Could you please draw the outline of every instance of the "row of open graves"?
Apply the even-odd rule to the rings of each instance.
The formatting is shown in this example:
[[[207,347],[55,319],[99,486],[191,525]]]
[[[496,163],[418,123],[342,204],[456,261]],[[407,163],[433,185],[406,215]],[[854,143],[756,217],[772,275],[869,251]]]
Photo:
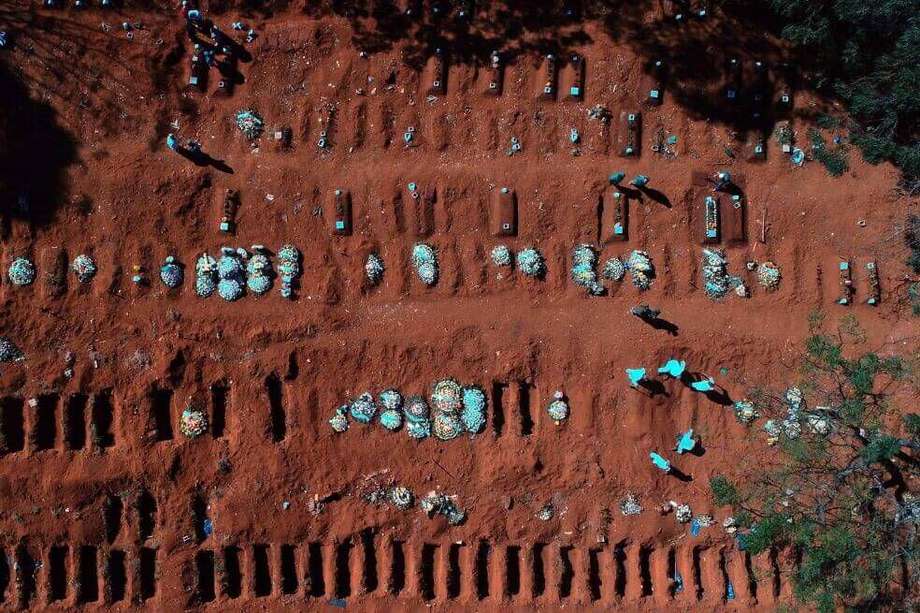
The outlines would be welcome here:
[[[264,598],[279,598],[288,601],[318,599],[340,606],[351,600],[396,598],[409,601],[470,603],[479,601],[558,604],[605,605],[646,602],[696,605],[701,602],[770,605],[789,595],[781,564],[785,563],[779,551],[770,552],[754,558],[728,545],[645,546],[625,540],[612,545],[579,547],[555,543],[504,544],[487,541],[423,542],[378,536],[370,529],[342,541],[276,545],[262,544],[199,549],[185,571],[185,590],[194,593],[193,604],[229,603]]]
[[[46,392],[27,400],[16,396],[0,396],[0,456],[23,453],[32,454],[53,451],[82,452],[100,452],[117,446],[124,437],[120,398],[117,403],[110,388],[94,394]],[[152,443],[171,442],[180,438],[195,438],[206,435],[213,439],[221,439],[228,435],[237,407],[254,404],[262,408],[265,438],[277,444],[288,438],[291,418],[284,379],[274,373],[265,377],[262,393],[250,401],[239,397],[230,381],[222,379],[212,384],[205,393],[194,394],[186,403],[179,402],[176,391],[165,385],[154,385],[147,392],[140,418],[143,441]],[[488,422],[494,437],[530,437],[543,423],[540,394],[535,384],[522,381],[493,381],[488,393]],[[202,428],[193,430],[188,429],[186,422],[200,414]],[[321,404],[315,389],[306,394],[313,405]]]
[[[0,547],[0,606],[3,610],[20,609],[46,610],[50,606],[83,606],[95,603],[111,605],[122,603],[141,605],[157,596],[161,569],[161,552],[156,545],[155,534],[158,523],[158,506],[155,497],[143,486],[138,486],[130,494],[105,496],[97,501],[96,508],[81,509],[85,513],[100,512],[102,521],[99,538],[76,543],[58,540],[43,544],[40,538],[22,537],[16,545]],[[71,513],[71,508],[63,508],[63,513]]]
[[[65,542],[43,547],[24,539],[17,545],[0,553],[0,606],[44,611],[49,606],[115,605],[123,602],[141,606],[162,594],[164,584],[181,589],[188,598],[188,606],[238,603],[257,599],[320,600],[340,606],[353,599],[384,598],[429,602],[518,602],[595,605],[649,602],[693,605],[737,602],[740,606],[770,605],[789,596],[781,552],[770,552],[754,558],[730,546],[688,545],[673,547],[645,546],[625,540],[614,545],[585,548],[552,543],[498,544],[487,541],[422,542],[379,537],[371,529],[341,541],[275,545],[259,544],[177,550],[173,555],[185,555],[180,577],[163,577],[157,548],[137,546],[126,549],[107,545],[70,545]]]

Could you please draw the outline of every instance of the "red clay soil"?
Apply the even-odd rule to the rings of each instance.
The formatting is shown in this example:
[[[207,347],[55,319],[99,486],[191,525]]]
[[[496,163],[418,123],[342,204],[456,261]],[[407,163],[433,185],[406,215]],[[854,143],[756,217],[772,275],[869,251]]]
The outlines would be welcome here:
[[[60,171],[33,167],[5,175],[3,270],[20,254],[35,260],[39,279],[29,288],[0,283],[0,333],[19,345],[27,359],[0,367],[5,453],[0,460],[3,607],[250,610],[327,609],[330,603],[365,610],[548,608],[616,605],[621,610],[768,610],[791,596],[787,556],[748,560],[720,526],[729,513],[709,502],[707,479],[757,462],[763,432],[738,425],[730,407],[668,380],[655,397],[629,387],[623,369],[685,359],[690,371],[711,374],[733,402],[754,385],[788,385],[812,309],[827,310],[829,323],[854,313],[876,349],[903,348],[918,329],[902,299],[906,271],[898,230],[911,203],[895,195],[896,170],[863,163],[854,149],[846,175],[833,179],[816,161],[795,169],[771,138],[765,163],[748,163],[725,155],[735,142],[726,127],[686,113],[665,91],[662,107],[642,107],[643,60],[593,22],[584,26],[591,41],[578,48],[588,62],[585,99],[539,101],[540,56],[520,55],[506,68],[502,96],[484,96],[489,70],[451,61],[446,95],[427,99],[428,77],[401,61],[400,47],[360,57],[346,18],[309,17],[295,9],[263,19],[241,16],[258,34],[232,97],[219,97],[214,69],[205,93],[187,89],[189,49],[180,13],[57,9],[13,5],[30,23],[1,58],[30,103],[3,110],[8,133],[39,138],[6,141],[8,159],[60,160]],[[482,386],[490,400],[488,425],[480,435],[441,443],[356,423],[339,435],[327,423],[339,404],[390,387],[423,395],[444,376]],[[599,201],[614,170],[648,175],[658,195],[630,194],[627,241],[602,244],[599,261],[637,249],[648,251],[658,272],[650,290],[642,293],[626,280],[594,298],[568,277],[574,245],[598,242]],[[195,296],[194,263],[200,252],[261,243],[273,250],[290,241],[303,252],[303,274],[292,302],[273,291],[232,302]],[[746,275],[753,295],[713,301],[702,290],[699,232],[703,219],[690,176],[723,169],[745,179],[744,241],[724,244],[732,273]],[[461,526],[362,499],[373,486],[395,483],[421,496],[434,489],[454,496],[468,518]],[[491,264],[489,251],[501,242],[515,251],[533,245],[547,257],[547,277],[539,281]],[[518,205],[518,236],[492,239],[488,219],[494,190],[511,186]],[[66,291],[55,293],[47,280],[56,263],[83,253],[94,255],[100,274],[83,286],[68,272]],[[643,108],[641,156],[621,159],[616,149],[619,111]],[[197,140],[233,171],[196,165],[164,147],[166,132]],[[437,248],[441,276],[429,289],[414,276],[409,253],[420,239]],[[353,235],[333,237],[330,202],[337,187],[352,194]],[[671,499],[717,520],[696,537],[659,507]],[[208,408],[212,431],[191,441],[178,430],[178,416],[189,403]],[[778,291],[765,292],[743,265],[750,259],[778,263],[783,275]],[[250,143],[235,126],[234,113],[248,107],[265,117],[266,135]],[[217,230],[227,188],[240,192],[237,235],[229,238]],[[169,291],[158,280],[159,265],[170,254],[187,266],[183,287]],[[654,329],[628,313],[640,301],[659,307],[677,333]],[[854,268],[855,303],[840,307],[837,268],[844,257]],[[675,436],[690,427],[702,437],[703,456],[674,455]],[[545,411],[556,389],[570,398],[571,418],[556,426]],[[866,261],[879,262],[882,304],[867,306]],[[363,261],[375,250],[387,265],[379,288],[366,284]],[[647,457],[656,449],[692,479],[685,481],[658,472]],[[410,181],[435,198],[428,223],[405,188]],[[651,150],[659,129],[678,138],[669,157]],[[281,151],[269,134],[283,125],[293,129],[292,149]],[[631,492],[646,510],[638,516],[622,516],[619,503]],[[335,109],[325,152],[316,147],[329,108]],[[586,115],[598,103],[611,110],[609,126]],[[72,161],[59,150],[31,150],[58,142],[72,141]],[[133,265],[140,266],[150,285],[132,284]],[[226,32],[238,15],[229,11],[216,19]],[[16,189],[30,171],[45,183]],[[119,23],[143,22],[129,40]],[[403,131],[415,126],[414,147],[403,146]],[[556,511],[546,522],[536,516],[549,503]],[[803,93],[796,108],[819,108]],[[807,122],[792,121],[803,144]],[[506,156],[513,135],[523,151]],[[31,214],[16,210],[23,191]]]

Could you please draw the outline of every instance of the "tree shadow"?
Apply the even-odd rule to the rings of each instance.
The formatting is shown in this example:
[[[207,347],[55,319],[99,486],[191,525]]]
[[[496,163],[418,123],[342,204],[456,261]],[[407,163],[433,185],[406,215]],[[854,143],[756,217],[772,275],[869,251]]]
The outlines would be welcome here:
[[[67,199],[67,168],[77,160],[76,142],[72,134],[58,123],[56,111],[49,105],[34,99],[21,79],[4,63],[0,63],[0,214],[5,217],[24,219],[37,226],[46,225],[54,219],[56,208]]]
[[[525,0],[510,0],[500,3],[474,3],[473,15],[461,16],[462,3],[443,2],[438,0],[430,2],[409,2],[407,7],[400,7],[392,0],[378,0],[374,2],[349,2],[341,0],[310,3],[303,11],[315,18],[332,15],[347,19],[352,29],[352,42],[359,50],[369,53],[387,52],[399,45],[407,65],[420,70],[438,47],[449,52],[453,62],[481,66],[489,64],[493,51],[500,51],[505,62],[523,55],[552,53],[561,55],[573,48],[593,41],[583,29],[584,19],[565,18],[556,3]]]
[[[780,28],[768,10],[752,10],[749,3],[734,0],[712,3],[708,18],[690,17],[688,3],[644,0],[627,3],[611,0],[536,2],[529,0],[465,3],[442,0],[372,1],[328,0],[308,3],[303,12],[313,17],[335,16],[346,19],[352,28],[352,43],[366,53],[386,52],[400,46],[405,63],[419,70],[438,47],[449,53],[453,62],[481,66],[488,64],[492,51],[499,51],[506,62],[521,56],[552,53],[562,57],[593,40],[587,28],[597,26],[614,41],[627,44],[640,60],[644,71],[655,78],[666,97],[671,96],[693,119],[714,121],[731,127],[740,141],[751,131],[766,139],[772,132],[773,124],[782,113],[773,102],[777,82],[792,86],[797,79],[788,67],[808,61],[806,57],[795,57],[777,36]],[[276,2],[250,2],[246,4],[268,14],[288,4],[288,0]],[[649,197],[669,207],[668,200],[653,192]],[[676,20],[677,9],[686,14],[683,20]],[[472,15],[462,10],[474,5]]]

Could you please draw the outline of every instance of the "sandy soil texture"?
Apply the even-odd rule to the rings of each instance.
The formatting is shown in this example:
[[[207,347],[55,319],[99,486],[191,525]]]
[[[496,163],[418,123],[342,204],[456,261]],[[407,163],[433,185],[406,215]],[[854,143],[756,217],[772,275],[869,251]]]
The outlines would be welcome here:
[[[761,84],[771,122],[789,75],[778,68],[782,47],[768,41],[736,47],[742,71],[722,67],[733,28],[717,15],[676,28],[669,2],[629,19],[531,23],[515,13],[431,45],[432,34],[368,15],[291,5],[267,15],[215,2],[204,11],[245,52],[224,76],[212,67],[199,88],[189,86],[192,48],[177,8],[51,9],[25,2],[4,2],[0,19],[14,35],[0,60],[0,187],[2,216],[0,330],[26,357],[0,367],[0,606],[41,610],[86,607],[235,610],[327,609],[329,604],[369,610],[540,608],[614,606],[622,610],[769,610],[792,595],[785,552],[750,560],[721,528],[727,510],[711,507],[707,479],[756,461],[763,436],[737,423],[731,406],[752,386],[788,384],[813,309],[825,309],[831,322],[854,313],[874,348],[894,348],[918,332],[902,299],[906,273],[899,229],[912,203],[896,194],[896,169],[865,164],[853,149],[845,176],[834,179],[814,160],[795,168],[772,134],[766,134],[764,160],[753,153],[758,133],[743,126]],[[337,434],[328,422],[342,403],[389,388],[428,397],[435,381],[449,377],[484,390],[488,405],[484,431],[445,442],[357,423]],[[263,244],[277,271],[279,247],[289,242],[303,255],[292,299],[282,298],[280,278],[263,297],[250,292],[234,303],[195,295],[195,262],[201,253]],[[467,516],[462,525],[367,499],[397,484],[421,498],[433,490],[450,495]],[[659,376],[646,388],[629,388],[625,368],[656,369],[672,356],[686,361],[689,373],[714,376],[721,392],[705,395]],[[702,247],[721,249],[751,295],[706,296]],[[656,270],[648,291],[600,275],[608,258],[645,250]],[[827,104],[792,86],[794,108],[785,115],[800,147],[808,150],[807,128]],[[574,246],[594,245],[603,295],[593,296],[570,277]],[[492,263],[491,251],[537,248],[546,259],[543,279]],[[421,282],[412,264],[412,247],[423,241],[437,252],[439,277],[432,287]],[[716,520],[696,536],[660,507],[670,500]],[[31,258],[38,274],[33,285],[15,287],[4,273],[16,257]],[[775,292],[762,288],[747,262],[775,262],[783,277]],[[199,141],[207,158],[188,159],[164,146],[167,133]],[[208,414],[207,432],[192,440],[179,427],[188,406]],[[91,254],[99,269],[93,281],[81,284],[68,267],[77,254]],[[264,134],[248,140],[234,120],[246,108],[264,119]],[[184,266],[183,285],[169,290],[158,276],[167,255]],[[234,235],[219,231],[227,189],[238,193]],[[704,451],[679,456],[673,452],[677,436],[692,426]],[[650,326],[628,313],[639,302],[659,308],[667,325]],[[567,397],[571,416],[557,425],[546,412],[556,390]],[[840,306],[839,262],[852,268],[853,304]],[[741,198],[711,189],[714,173],[728,170]],[[378,286],[365,279],[365,261],[374,252],[386,265]],[[706,196],[717,197],[718,235],[706,238]],[[878,263],[880,304],[869,306],[868,262]],[[648,460],[656,449],[687,477],[662,474]],[[680,67],[710,62],[713,75],[681,81]],[[668,55],[669,78],[650,69],[653,46]],[[730,118],[724,91],[736,86],[745,100]],[[645,511],[622,515],[620,503],[633,494]],[[687,50],[671,45],[683,36],[710,42]],[[626,26],[659,32],[661,38],[626,36]],[[229,26],[238,19],[257,32],[254,41]],[[645,190],[628,185],[639,173],[651,179]],[[627,175],[618,189],[607,178],[617,170]],[[489,63],[494,48],[503,52],[498,70]],[[231,94],[219,91],[221,78],[234,80]],[[347,221],[349,233],[336,233],[335,219]]]

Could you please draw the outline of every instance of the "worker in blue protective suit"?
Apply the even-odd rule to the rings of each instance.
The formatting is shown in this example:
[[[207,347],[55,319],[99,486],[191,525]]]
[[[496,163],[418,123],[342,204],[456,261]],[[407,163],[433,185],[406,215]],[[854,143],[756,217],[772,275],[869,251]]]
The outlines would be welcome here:
[[[686,361],[681,361],[671,358],[663,366],[658,369],[658,374],[665,374],[676,379],[680,379],[685,371],[686,367]]]
[[[713,377],[706,377],[708,378],[697,381],[690,382],[690,387],[694,390],[702,393],[713,391],[715,388],[715,383]]]
[[[642,381],[645,378],[646,370],[645,368],[626,368],[625,371],[632,387],[637,387]]]
[[[693,436],[693,430],[692,428],[678,436],[678,442],[675,450],[678,454],[682,454],[686,452],[691,452],[695,449],[697,442]]]
[[[671,471],[671,466],[669,462],[656,452],[651,452],[650,455],[651,460],[654,465],[661,470],[666,473]]]

